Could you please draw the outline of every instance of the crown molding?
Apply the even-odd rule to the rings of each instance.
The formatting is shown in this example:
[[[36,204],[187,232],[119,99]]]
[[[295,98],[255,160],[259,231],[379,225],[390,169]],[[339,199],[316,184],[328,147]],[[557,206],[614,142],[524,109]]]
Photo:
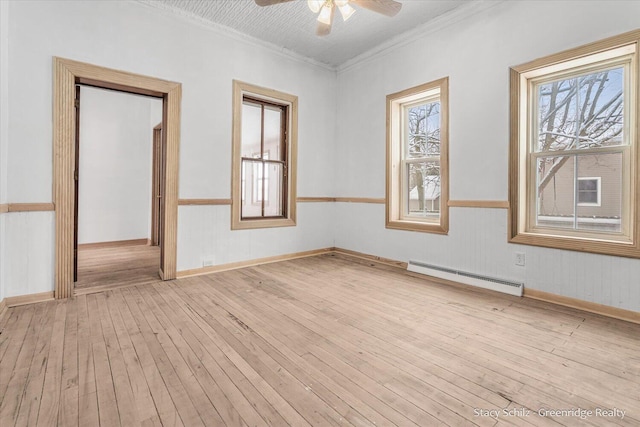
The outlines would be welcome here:
[[[215,23],[190,12],[179,9],[169,6],[162,2],[151,0],[135,0],[136,3],[158,11],[167,16],[177,17],[206,29],[210,30],[218,35],[238,41],[242,42],[249,45],[264,48],[283,57],[320,68],[326,71],[330,71],[335,72],[337,68],[330,65],[300,54],[280,46],[259,39],[240,32],[230,27]]]

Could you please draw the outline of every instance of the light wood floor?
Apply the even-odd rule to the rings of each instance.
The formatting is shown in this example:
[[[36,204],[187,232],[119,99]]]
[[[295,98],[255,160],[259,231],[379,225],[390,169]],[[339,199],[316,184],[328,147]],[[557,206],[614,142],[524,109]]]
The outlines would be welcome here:
[[[609,425],[640,426],[640,326],[531,300],[429,283],[402,271],[336,255],[325,255],[197,277],[121,288],[65,300],[11,308],[0,321],[0,425],[123,426],[151,425],[182,426],[380,426]],[[615,408],[627,411],[624,418],[539,417],[536,412],[540,409]],[[480,417],[480,410],[520,410],[521,416]]]
[[[78,255],[78,280],[75,285],[75,289],[82,289],[98,287],[115,287],[132,283],[141,284],[154,282],[159,280],[160,255],[160,246],[138,245],[124,245],[118,246],[91,248],[79,248]]]

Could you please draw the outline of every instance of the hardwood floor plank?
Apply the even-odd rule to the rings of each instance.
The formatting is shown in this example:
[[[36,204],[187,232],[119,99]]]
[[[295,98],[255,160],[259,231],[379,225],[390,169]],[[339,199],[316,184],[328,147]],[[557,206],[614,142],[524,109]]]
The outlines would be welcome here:
[[[98,407],[98,412],[100,425],[113,426],[121,426],[116,397],[115,387],[109,359],[109,354],[100,316],[99,303],[96,294],[87,296],[87,305],[91,335],[90,339],[93,356],[95,383]]]
[[[288,425],[282,417],[245,376],[239,368],[235,366],[218,346],[218,338],[203,319],[210,315],[210,311],[201,311],[197,305],[188,300],[183,300],[175,293],[176,288],[171,287],[169,292],[162,292],[174,302],[181,305],[183,311],[196,327],[191,327],[190,331],[201,345],[201,357],[216,380],[224,389],[227,396],[234,401],[234,407],[241,411],[242,418],[250,425],[260,425],[264,423],[271,426]],[[164,284],[159,284],[155,286],[168,287]],[[193,344],[192,348],[198,348],[197,344]]]
[[[433,426],[640,426],[640,406],[636,405],[640,383],[640,326],[547,303],[439,283],[367,260],[328,254],[166,282],[135,276],[143,270],[129,264],[125,253],[114,247],[101,254],[117,264],[101,286],[81,291],[94,293],[69,299],[6,309],[0,324],[0,426],[25,425],[96,426],[140,425],[145,426]],[[626,411],[624,417],[538,415],[540,409],[615,408]],[[478,416],[477,409],[500,411],[500,416]],[[86,273],[100,276],[100,268]]]
[[[155,315],[156,320],[167,334],[176,349],[170,349],[176,359],[180,355],[184,362],[184,372],[192,384],[194,390],[192,400],[201,414],[202,419],[208,422],[215,422],[219,424],[236,425],[241,426],[246,425],[237,412],[230,403],[213,378],[205,368],[200,359],[195,354],[183,336],[182,328],[177,328],[163,310],[167,310],[165,301],[156,298],[151,287],[138,287],[134,290],[139,292],[140,296]],[[176,322],[180,324],[179,318]],[[172,361],[173,366],[177,364]],[[204,397],[208,397],[208,402]]]
[[[152,350],[148,346],[138,325],[125,301],[125,297],[122,292],[114,292],[114,297],[110,299],[111,302],[116,303],[135,352],[135,357],[139,363],[142,370],[154,403],[154,408],[147,408],[144,410],[158,413],[162,425],[167,426],[183,426],[184,424],[172,399],[171,394],[163,379],[162,373],[157,366],[152,354]],[[139,418],[145,419],[144,415]]]
[[[21,400],[19,409],[16,415],[15,421],[15,425],[20,426],[30,426],[36,424],[41,400],[43,396],[42,392],[46,370],[46,363],[51,343],[51,335],[53,327],[53,318],[56,312],[57,302],[48,302],[46,311],[40,320],[38,327],[38,333],[33,355],[30,359],[30,363],[28,375]]]
[[[209,326],[208,332],[219,344],[220,348],[226,356],[260,392],[264,397],[280,414],[287,424],[294,426],[302,426],[311,424],[296,410],[292,404],[282,397],[274,387],[282,384],[281,379],[275,377],[264,365],[245,349],[238,345],[237,340],[230,334],[225,331],[213,316],[204,315],[203,319]],[[275,383],[272,383],[265,378],[263,374],[267,375],[271,379],[275,379]]]
[[[67,301],[61,301],[56,304],[56,310],[53,325],[53,329],[49,351],[46,361],[46,372],[42,392],[42,397],[37,415],[37,426],[49,426],[57,423],[60,402],[62,378],[63,355],[65,338]]]
[[[3,368],[0,372],[0,408],[4,402],[4,398],[7,396],[6,391],[11,379],[16,373],[16,364],[18,360],[23,360],[31,352],[27,349],[23,350],[24,345],[30,342],[29,333],[34,334],[37,330],[35,326],[38,322],[34,315],[38,309],[42,310],[43,306],[39,304],[6,309],[12,313],[2,329],[2,333],[0,336],[0,362]],[[24,351],[23,357],[19,357],[20,353]]]
[[[16,322],[16,336],[23,337],[22,343],[11,339],[12,349],[6,351],[1,366],[7,365],[7,369],[0,369],[2,383],[0,384],[2,391],[0,409],[0,424],[15,425],[17,421],[21,405],[26,393],[31,365],[36,353],[37,343],[44,324],[47,320],[47,314],[51,308],[51,304],[36,304],[34,311],[22,308],[17,310],[13,309],[15,314],[22,317],[21,321]],[[27,312],[33,315],[27,317]],[[9,333],[6,329],[3,333]]]
[[[106,347],[116,401],[120,422],[123,427],[128,426],[135,426],[140,424],[138,413],[135,409],[135,402],[122,352],[114,330],[111,317],[108,308],[109,293],[101,293],[95,295],[102,327],[104,342]]]
[[[75,427],[79,426],[79,386],[78,382],[79,378],[79,373],[78,356],[79,352],[78,339],[78,305],[72,301],[67,301],[67,316],[65,324],[64,337],[64,348],[62,358],[62,371],[60,399],[57,424],[63,427]]]
[[[315,337],[303,338],[291,333],[293,324],[279,325],[277,320],[254,306],[250,306],[246,308],[234,303],[218,290],[212,287],[203,290],[211,292],[214,300],[221,304],[225,303],[227,310],[237,313],[242,313],[243,319],[251,319],[254,321],[250,323],[252,329],[261,330],[261,326],[265,321],[274,326],[271,330],[274,330],[275,334],[281,336],[280,331],[287,331],[278,342],[283,344],[276,346],[280,352],[288,346],[304,348],[303,354],[306,354],[311,347]],[[386,420],[391,420],[397,425],[406,425],[411,422],[399,413],[387,408],[383,401],[377,401],[373,407],[380,413],[376,415],[372,415],[373,421],[382,416]],[[327,376],[320,370],[314,368],[306,364],[305,369],[319,373],[322,377],[331,379],[329,383],[338,384]],[[302,359],[300,356],[294,353],[291,357]],[[391,421],[381,422],[384,426]],[[370,400],[373,396],[367,395],[366,398]],[[357,406],[363,402],[358,402],[354,404]],[[363,391],[354,383],[360,392]],[[253,313],[260,317],[254,317]],[[351,393],[347,390],[347,394]]]
[[[98,406],[95,371],[92,347],[92,337],[91,326],[89,322],[89,311],[87,297],[85,296],[75,297],[75,304],[78,308],[78,417],[78,423],[80,426],[99,425]]]
[[[137,245],[91,248],[78,248],[78,281],[74,284],[77,291],[85,291],[95,288],[114,287],[131,284],[151,283],[159,280],[160,256],[160,250],[159,246]]]
[[[350,339],[340,339],[339,337],[344,334],[359,340],[367,339],[371,343],[366,347],[379,350],[389,346],[385,340],[377,339],[372,335],[353,334],[351,328],[340,326],[344,323],[348,323],[353,326],[358,326],[353,322],[346,322],[345,318],[350,315],[346,312],[340,318],[337,323],[333,323],[330,330],[322,329],[323,322],[311,323],[300,320],[308,328],[316,332],[319,337],[329,337],[333,345],[341,346],[346,349],[351,349],[356,353],[363,354],[351,343]],[[415,363],[416,366],[423,366],[428,360],[430,363],[434,360],[430,357],[424,360],[418,360],[415,356],[415,348],[412,348],[410,352],[404,352],[405,360],[399,362],[397,366],[406,368],[408,363]],[[494,393],[487,394],[486,389],[474,387],[472,384],[466,383],[465,385],[484,395],[495,404],[507,404],[507,401]],[[279,301],[272,306],[276,310],[282,308],[281,314],[291,316],[294,311],[290,306],[288,301]],[[447,383],[451,383],[452,375],[448,375],[442,370],[438,370],[438,373],[443,374],[447,377]],[[390,347],[392,350],[387,353],[393,355],[402,350],[394,347]],[[357,305],[349,304],[350,311],[353,312]],[[451,360],[454,354],[446,355],[445,360]],[[262,296],[260,300],[269,301],[268,296]],[[355,312],[356,317],[362,317]]]
[[[228,312],[222,313],[219,306],[206,303],[207,312],[211,313],[218,312],[225,321],[221,325],[234,334],[243,343],[262,356],[261,360],[274,371],[285,370],[305,387],[305,391],[312,391],[333,410],[320,406],[321,414],[324,418],[326,413],[337,411],[344,420],[354,425],[371,425],[360,414],[354,411],[327,388],[313,378],[289,358],[283,355],[286,351],[286,346],[275,347],[271,344],[265,341],[261,334],[255,334],[254,331],[243,328],[237,329],[239,325],[234,318],[230,317]],[[239,338],[246,334],[251,334],[246,341]],[[294,356],[299,361],[303,360],[298,356]],[[328,419],[326,422],[335,422]],[[193,304],[199,304],[195,300]],[[336,421],[341,422],[340,417]]]
[[[131,292],[131,288],[126,288],[118,291],[123,293],[124,299],[136,322],[153,359],[170,394],[173,402],[180,416],[182,423],[187,426],[203,426],[205,425],[191,399],[190,398],[186,389],[159,340],[159,336],[165,333],[161,329],[155,328],[148,321],[143,312],[144,304],[139,306],[139,300],[134,293]]]
[[[110,294],[106,301],[106,308],[109,313],[115,334],[126,370],[131,389],[132,397],[135,406],[138,419],[143,423],[149,423],[149,425],[161,425],[160,418],[154,403],[138,357],[117,305],[122,304],[120,295],[114,294]]]

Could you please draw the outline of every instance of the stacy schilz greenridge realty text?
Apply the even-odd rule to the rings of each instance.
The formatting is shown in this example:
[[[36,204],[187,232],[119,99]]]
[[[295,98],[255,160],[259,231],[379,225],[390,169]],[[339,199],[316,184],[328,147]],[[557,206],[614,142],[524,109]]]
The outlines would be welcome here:
[[[616,408],[605,408],[585,409],[581,408],[561,409],[554,409],[542,408],[534,413],[543,417],[572,417],[579,418],[583,420],[593,417],[618,418],[624,419],[627,410]],[[474,408],[474,416],[479,417],[490,417],[496,419],[500,417],[527,417],[531,416],[533,411],[527,408],[522,407],[520,408],[489,409]]]

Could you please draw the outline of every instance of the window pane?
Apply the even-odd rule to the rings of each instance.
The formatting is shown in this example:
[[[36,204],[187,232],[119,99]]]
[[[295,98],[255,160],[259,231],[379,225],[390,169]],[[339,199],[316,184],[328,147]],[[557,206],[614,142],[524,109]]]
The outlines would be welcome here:
[[[262,162],[258,161],[242,160],[242,176],[244,180],[242,188],[242,205],[241,214],[243,218],[258,217],[262,217],[262,204],[261,200],[257,200],[256,196],[261,193]]]
[[[265,162],[265,176],[264,180],[265,202],[265,211],[264,215],[269,217],[278,216],[283,216],[283,196],[282,192],[284,179],[284,173],[282,164],[278,163]]]
[[[578,178],[577,185],[577,195],[578,201],[576,209],[578,220],[577,229],[615,232],[621,232],[622,202],[622,176],[623,158],[621,153],[578,156],[577,161]]]
[[[592,148],[625,144],[623,140],[624,90],[624,69],[619,67],[612,69],[590,73],[544,83],[536,86],[538,107],[537,115],[538,131],[536,152]]]
[[[621,228],[622,202],[622,153],[570,156],[551,156],[539,158],[537,162],[537,209],[536,222],[538,226],[580,230],[591,230],[603,232],[619,232]]]
[[[261,147],[261,120],[261,105],[252,103],[245,101],[242,107],[242,125],[241,134],[242,138],[241,145],[241,157],[254,157],[254,153],[258,153],[258,157],[260,157]]]
[[[406,121],[407,119],[406,127],[407,137],[405,149],[405,158],[418,158],[432,156],[438,156],[440,152],[440,101],[435,101],[405,108]]]
[[[416,162],[406,164],[406,170],[407,194],[405,195],[407,216],[438,219],[440,211],[441,187],[440,167],[439,162]]]
[[[268,154],[270,159],[284,160],[283,156],[284,152],[281,145],[282,141],[282,137],[283,111],[281,107],[265,106],[264,115],[264,152]]]

